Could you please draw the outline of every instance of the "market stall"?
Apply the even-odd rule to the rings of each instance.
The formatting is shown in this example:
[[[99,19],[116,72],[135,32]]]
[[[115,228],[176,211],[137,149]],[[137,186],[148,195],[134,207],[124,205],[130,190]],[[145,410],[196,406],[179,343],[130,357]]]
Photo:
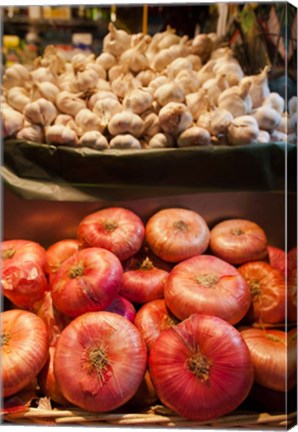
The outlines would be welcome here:
[[[4,302],[3,321],[4,394],[3,421],[14,423],[179,427],[264,428],[283,431],[296,423],[296,343],[297,135],[297,109],[295,52],[297,48],[296,9],[288,5],[199,5],[187,6],[137,7],[138,20],[131,21],[126,7],[114,6],[104,11],[68,10],[69,14],[85,13],[72,22],[87,25],[86,17],[106,32],[80,37],[80,43],[65,51],[55,42],[45,45],[29,66],[18,60],[3,68],[1,110],[3,145],[3,197],[2,286]],[[40,346],[39,352],[26,358],[15,383],[14,378],[14,328],[31,326],[30,336],[22,335],[24,346]],[[282,47],[286,39],[290,48],[288,62],[289,78],[284,89],[285,53]],[[183,11],[189,15],[189,29],[178,19]],[[14,17],[3,21],[11,37]],[[97,38],[96,48],[81,43]],[[270,353],[268,363],[262,361],[263,349]],[[16,25],[32,23],[30,16],[27,21],[17,18]],[[35,27],[39,32],[46,16]],[[67,374],[76,370],[75,381]],[[258,63],[252,60],[257,47]],[[45,33],[52,27],[47,21]]]

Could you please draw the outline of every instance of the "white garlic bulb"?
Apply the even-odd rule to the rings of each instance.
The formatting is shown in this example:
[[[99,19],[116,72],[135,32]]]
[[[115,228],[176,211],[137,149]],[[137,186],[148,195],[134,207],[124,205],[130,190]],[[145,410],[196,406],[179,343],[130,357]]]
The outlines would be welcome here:
[[[136,77],[140,82],[143,87],[148,87],[152,80],[156,77],[156,73],[153,71],[149,69],[145,69],[147,70],[140,71],[136,76]]]
[[[91,95],[88,101],[88,106],[91,111],[98,100],[109,99],[113,99],[117,101],[118,101],[118,98],[113,92],[109,91],[101,90],[96,92]]]
[[[84,108],[77,113],[75,117],[75,122],[80,129],[81,129],[83,133],[89,131],[98,131],[102,133],[104,131],[105,127],[101,120],[95,113],[90,110],[86,108]]]
[[[262,143],[269,143],[270,141],[270,136],[269,132],[264,130],[260,130],[258,135],[257,142]]]
[[[135,73],[148,69],[149,65],[149,61],[144,52],[145,47],[147,46],[147,42],[145,40],[141,40],[137,45],[124,51],[121,55],[120,59],[120,63],[127,64],[128,64],[130,70]]]
[[[24,116],[19,112],[11,108],[2,108],[1,111],[0,115],[1,117],[2,135],[4,138],[15,137],[16,134],[23,128],[24,122]]]
[[[144,124],[144,133],[143,131],[144,136],[149,137],[151,137],[160,132],[161,132],[161,130],[159,122],[159,118],[157,114],[153,112],[150,112],[149,114],[144,117],[143,116]]]
[[[208,34],[197,34],[192,41],[192,52],[197,55],[205,62],[210,56],[213,49],[213,41],[209,38]]]
[[[194,120],[195,122],[200,116],[200,115],[204,113],[210,109],[210,104],[207,95],[206,90],[202,88],[200,88],[197,92],[191,93],[187,95],[186,96],[186,104],[189,109],[190,110]]]
[[[210,123],[210,129],[208,129],[212,135],[217,135],[226,134],[228,129],[228,128],[233,120],[233,116],[232,115],[229,111],[219,108],[217,108],[217,109],[211,112],[210,113],[209,119]]]
[[[162,108],[159,113],[159,119],[160,125],[163,131],[172,135],[176,136],[192,125],[193,121],[193,118],[191,113],[187,106],[184,104],[176,102],[170,102]]]
[[[284,113],[285,107],[285,102],[284,98],[277,93],[276,92],[272,92],[264,99],[263,104],[264,106],[268,106],[274,109],[280,114],[282,115]]]
[[[29,94],[24,87],[13,87],[8,90],[7,95],[7,103],[13,108],[18,111],[22,113],[28,103],[31,103],[31,100]]]
[[[120,102],[116,99],[108,98],[109,97],[106,98],[97,100],[93,108],[93,112],[97,115],[100,120],[103,127],[106,127],[114,115],[123,111],[123,107]]]
[[[154,94],[154,98],[158,103],[160,106],[164,106],[168,104],[170,102],[184,102],[185,98],[185,93],[183,87],[178,83],[174,81],[165,84],[161,86],[156,90]]]
[[[50,82],[37,82],[32,85],[31,94],[32,101],[33,100],[37,100],[35,99],[43,98],[48,100],[53,103],[55,103],[57,95],[59,94],[60,90],[56,85]]]
[[[112,67],[116,65],[117,63],[115,56],[110,53],[106,52],[102,52],[96,59],[95,61],[98,65],[99,64],[107,71]]]
[[[142,149],[141,144],[139,140],[134,136],[130,134],[124,134],[122,135],[118,135],[112,138],[110,142],[110,148],[113,149]]]
[[[288,135],[280,131],[276,130],[274,130],[270,135],[270,141],[273,142],[283,142],[287,143],[288,141]]]
[[[228,111],[235,117],[242,116],[250,113],[252,105],[252,101],[250,96],[249,91],[251,84],[251,82],[247,82],[238,86],[233,86],[228,88],[221,93],[218,98],[218,107],[224,109]]]
[[[205,129],[197,126],[193,126],[183,131],[178,137],[177,142],[177,147],[207,146],[211,145],[211,136],[209,132]]]
[[[131,37],[126,31],[116,28],[113,23],[109,23],[108,30],[109,28],[109,32],[103,39],[103,52],[107,52],[111,54],[116,57],[119,57],[126,50],[130,48],[130,43]]]
[[[270,92],[268,81],[268,73],[270,69],[270,66],[265,66],[265,67],[260,74],[249,76],[244,77],[241,82],[243,83],[252,82],[249,90],[249,94],[252,100],[252,108],[260,107],[263,103],[265,98],[269,96]]]
[[[281,121],[281,115],[274,109],[268,106],[262,106],[258,108],[252,113],[252,116],[256,119],[260,129],[265,130],[271,132],[278,127]]]
[[[161,148],[174,147],[175,142],[172,136],[168,134],[159,132],[151,137],[148,143],[148,148]]]
[[[182,57],[184,58],[177,58],[172,61],[167,67],[167,74],[170,79],[174,80],[179,73],[179,72],[193,69],[193,65],[191,60],[187,57]]]
[[[31,79],[30,74],[27,68],[24,66],[20,64],[14,64],[6,69],[4,74],[3,77],[3,86],[5,89],[9,89],[15,87],[23,87],[28,84],[30,83]]]
[[[167,83],[171,82],[168,77],[162,75],[158,75],[157,73],[156,78],[155,78],[149,83],[148,88],[151,92],[153,95],[157,89],[163,85]]]
[[[199,90],[200,86],[200,81],[198,77],[197,72],[192,70],[181,70],[177,75],[175,79],[176,84],[177,83],[183,88],[185,95],[196,92]]]
[[[44,126],[47,126],[53,123],[57,115],[57,109],[53,103],[43,98],[36,99],[37,100],[26,105],[24,109],[24,115],[27,120],[32,123]]]
[[[247,145],[257,141],[259,134],[259,129],[258,124],[255,118],[246,114],[245,116],[240,116],[234,119],[228,128],[228,133],[227,135],[228,143],[232,145]]]
[[[47,143],[57,145],[75,146],[79,146],[79,141],[77,136],[75,132],[70,127],[62,125],[54,125],[46,127],[46,131],[45,135]]]
[[[112,117],[108,125],[108,129],[111,135],[130,134],[137,138],[139,138],[143,133],[145,125],[141,117],[127,109],[126,110],[116,114]]]
[[[77,95],[66,91],[63,91],[57,95],[56,100],[56,105],[58,109],[59,109],[61,113],[68,114],[74,117],[75,117],[78,112],[82,109],[86,108],[86,102]]]
[[[109,148],[109,144],[105,136],[101,133],[98,131],[86,131],[81,137],[79,141],[79,144],[83,147],[87,147],[98,150],[105,150]]]
[[[44,141],[44,130],[42,126],[34,124],[32,124],[32,125],[24,127],[17,133],[16,138],[28,141],[30,141],[38,143],[43,143]]]
[[[192,68],[194,71],[198,71],[200,70],[202,66],[202,62],[201,58],[197,55],[193,54],[189,54],[189,55],[185,57],[185,58],[190,60],[192,64]]]
[[[123,103],[124,108],[129,107],[133,112],[137,114],[141,114],[151,107],[153,101],[153,97],[151,93],[146,89],[142,89],[138,88],[139,89],[135,89],[131,90],[124,98]]]
[[[52,70],[48,67],[38,67],[40,68],[34,70],[30,72],[30,75],[34,83],[35,82],[50,82],[54,84],[58,83],[57,82],[57,76],[55,76]]]

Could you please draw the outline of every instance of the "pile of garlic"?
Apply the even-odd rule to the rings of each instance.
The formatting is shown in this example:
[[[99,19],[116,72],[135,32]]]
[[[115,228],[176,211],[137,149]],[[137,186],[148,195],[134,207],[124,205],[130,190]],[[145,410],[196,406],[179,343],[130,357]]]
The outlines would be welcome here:
[[[297,143],[297,97],[293,97],[286,106],[284,99],[278,94],[270,91],[268,84],[268,66],[257,75],[246,76],[229,47],[221,46],[217,34],[200,34],[191,39],[177,35],[174,29],[169,27],[164,31],[151,36],[140,33],[131,35],[110,23],[108,33],[103,40],[103,49],[100,56],[77,54],[69,62],[52,46],[47,47],[42,57],[37,58],[31,71],[21,65],[13,65],[5,71],[2,84],[1,111],[3,137],[21,139],[41,143],[98,149],[140,149],[174,147],[207,146],[220,144],[235,145],[244,145],[256,142],[286,142]]]

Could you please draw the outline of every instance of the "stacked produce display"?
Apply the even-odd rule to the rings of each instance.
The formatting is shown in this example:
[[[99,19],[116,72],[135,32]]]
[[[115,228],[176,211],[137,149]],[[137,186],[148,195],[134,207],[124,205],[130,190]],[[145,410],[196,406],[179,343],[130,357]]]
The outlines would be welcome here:
[[[32,70],[18,64],[7,68],[3,77],[1,112],[4,138],[13,138],[40,143],[78,147],[90,147],[97,150],[118,149],[142,149],[176,147],[205,146],[223,144],[235,146],[253,143],[284,142],[297,144],[297,97],[292,97],[288,104],[277,92],[271,92],[268,83],[268,73],[271,67],[266,67],[256,75],[246,76],[230,48],[223,45],[216,33],[200,34],[191,39],[186,36],[180,36],[171,28],[151,36],[143,33],[131,34],[117,28],[111,23],[103,42],[103,50],[100,56],[77,54],[69,62],[51,46],[47,47],[42,57],[37,59]]]
[[[133,211],[120,207],[108,207],[85,216],[77,227],[77,238],[62,239],[46,249],[40,244],[29,240],[6,240],[1,243],[3,295],[9,300],[9,307],[1,314],[3,367],[2,372],[4,407],[8,412],[20,392],[37,380],[39,398],[49,397],[54,409],[79,408],[86,412],[105,413],[130,406],[144,409],[153,404],[161,403],[175,415],[188,420],[207,421],[229,414],[247,400],[255,384],[274,394],[284,395],[296,386],[296,330],[297,310],[296,287],[296,247],[287,253],[268,243],[267,233],[253,221],[242,219],[223,220],[210,227],[199,213],[185,208],[165,208],[156,212],[144,221]]]

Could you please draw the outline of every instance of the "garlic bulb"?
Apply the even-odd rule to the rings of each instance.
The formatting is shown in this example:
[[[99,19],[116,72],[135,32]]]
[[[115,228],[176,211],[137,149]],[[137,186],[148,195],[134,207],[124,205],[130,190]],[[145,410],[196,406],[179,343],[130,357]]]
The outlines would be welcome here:
[[[217,109],[211,112],[210,113],[209,119],[210,123],[210,129],[208,129],[212,135],[215,135],[226,134],[229,126],[233,120],[233,116],[232,115],[229,111],[219,108],[217,108]]]
[[[284,113],[285,107],[285,102],[284,98],[279,95],[279,94],[275,92],[271,92],[264,100],[263,102],[263,106],[268,106],[274,109],[280,114],[282,115]]]
[[[28,141],[30,141],[38,143],[43,143],[44,141],[44,131],[43,127],[40,126],[35,124],[32,124],[32,125],[24,127],[17,133],[16,138]]]
[[[258,135],[257,142],[262,143],[269,143],[270,141],[270,135],[267,131],[263,130],[260,130]]]
[[[83,133],[89,131],[98,131],[102,133],[104,130],[105,126],[102,122],[100,118],[93,112],[90,110],[86,108],[84,108],[77,113],[75,117],[75,122],[80,129],[81,129]]]
[[[3,108],[0,113],[1,117],[2,135],[4,138],[13,137],[23,128],[24,121],[24,117],[22,114],[15,110],[11,108],[7,109]]]
[[[206,93],[206,89],[200,88],[197,92],[186,95],[186,104],[189,109],[190,110],[194,120],[195,122],[200,116],[200,115],[204,113],[210,109],[210,104]]]
[[[194,54],[191,54],[185,57],[185,58],[190,60],[192,64],[192,69],[195,71],[199,71],[201,69],[202,65],[202,61],[199,56]]]
[[[129,72],[129,65],[126,61],[126,63],[120,64],[116,64],[115,66],[111,67],[109,71],[108,72],[108,78],[110,82],[110,83],[119,78],[123,76]]]
[[[103,52],[107,52],[111,54],[116,57],[119,57],[126,50],[130,48],[130,43],[131,37],[126,31],[119,29],[119,30],[110,22],[108,28],[109,32],[103,39]]]
[[[81,91],[85,92],[87,91],[95,88],[97,84],[99,78],[97,73],[94,69],[90,68],[91,69],[85,69],[84,71],[76,73],[74,81],[72,82],[72,86],[70,87],[73,92],[77,92]]]
[[[265,66],[265,67],[260,74],[251,76],[247,76],[242,79],[241,83],[251,82],[251,86],[249,91],[252,101],[252,108],[260,107],[263,103],[265,98],[270,94],[270,90],[268,84],[268,73],[270,69],[270,66]]]
[[[128,64],[130,70],[135,73],[148,69],[149,65],[149,61],[144,52],[144,50],[147,45],[146,41],[145,40],[141,40],[137,45],[123,52],[120,58],[120,63]]]
[[[175,81],[171,81],[171,82],[165,84],[161,86],[156,90],[154,94],[154,98],[158,103],[160,106],[164,106],[170,102],[184,102],[185,98],[185,93],[183,87],[176,82]]]
[[[143,131],[144,136],[149,137],[151,137],[160,132],[161,132],[161,130],[159,122],[159,118],[157,114],[152,112],[143,118],[144,122],[144,133]]]
[[[61,91],[63,92],[59,93],[56,99],[56,104],[57,108],[62,112],[60,113],[68,114],[74,117],[75,117],[78,112],[82,109],[86,108],[86,103],[83,99],[79,98],[77,94],[75,94],[65,91]]]
[[[250,113],[251,109],[252,103],[251,99],[249,95],[249,90],[252,82],[247,82],[238,86],[233,86],[228,88],[221,93],[218,98],[218,107],[227,110],[235,117],[242,116]]]
[[[104,150],[109,148],[109,144],[105,136],[103,135],[98,131],[86,131],[81,137],[79,141],[79,144],[83,147],[89,147],[98,150]]]
[[[214,68],[216,64],[216,60],[210,60],[200,68],[197,75],[200,82],[202,84],[210,79],[215,77],[216,75],[214,71]]]
[[[116,99],[108,98],[103,98],[105,99],[101,99],[97,100],[93,108],[93,113],[99,118],[102,125],[105,128],[108,124],[114,115],[123,111],[123,107],[120,102]]]
[[[228,88],[228,83],[226,79],[226,75],[218,75],[214,78],[212,78],[208,80],[203,83],[202,88],[205,89],[209,100],[212,105],[217,105],[219,97],[224,90]]]
[[[158,48],[159,50],[168,48],[173,45],[181,43],[180,42],[181,37],[176,34],[176,30],[172,28],[169,26],[167,26],[165,32],[164,30],[163,34],[158,43]]]
[[[117,101],[118,101],[118,97],[112,92],[110,91],[101,90],[103,91],[98,91],[90,96],[89,100],[88,101],[88,108],[92,110],[95,104],[98,100],[109,99],[113,99]]]
[[[96,86],[97,87],[93,90],[96,91],[111,91],[110,83],[109,82],[102,79],[98,79]]]
[[[125,111],[115,114],[111,119],[108,125],[108,129],[111,135],[130,134],[137,138],[141,136],[143,133],[145,125],[141,117],[127,109]]]
[[[192,62],[189,58],[185,57],[186,58],[177,58],[172,61],[167,67],[167,74],[169,78],[173,80],[177,76],[179,72],[187,70],[192,70],[193,66]]]
[[[141,114],[151,107],[153,101],[153,97],[150,92],[146,89],[142,89],[138,88],[139,89],[134,89],[131,91],[124,97],[123,104],[124,108],[129,107],[133,112],[137,114]]]
[[[71,115],[65,114],[58,114],[54,122],[54,124],[67,126],[69,122],[74,120],[74,119]]]
[[[113,149],[141,149],[141,144],[139,140],[134,136],[130,134],[124,134],[122,135],[118,135],[112,138],[110,142],[110,148]]]
[[[185,95],[198,91],[200,87],[200,80],[198,79],[197,72],[192,70],[181,70],[177,75],[175,79],[176,84],[177,83],[183,88]]]
[[[49,126],[46,128],[45,139],[46,137],[46,142],[50,144],[60,145],[73,146],[79,146],[79,142],[78,138],[76,134],[72,129],[67,126],[61,125],[51,125],[53,126]]]
[[[294,96],[290,98],[288,102],[288,110],[290,117],[295,113],[297,112],[297,96]]]
[[[84,71],[89,63],[94,61],[94,57],[95,57],[93,53],[89,54],[86,54],[82,52],[75,54],[71,59],[71,63],[73,71],[75,72],[80,71]]]
[[[32,123],[44,126],[47,126],[53,123],[57,115],[57,109],[53,103],[43,98],[36,99],[37,100],[26,105],[24,109],[24,115],[27,120]]]
[[[168,48],[167,48],[158,52],[152,59],[150,63],[150,67],[153,71],[160,72],[161,72],[166,69],[168,64],[169,64],[176,58],[175,53],[174,53]]]
[[[228,133],[227,135],[228,143],[232,145],[247,145],[257,141],[259,133],[259,129],[258,124],[255,118],[251,116],[246,115],[244,116],[240,116],[234,119],[228,128]]]
[[[117,63],[115,56],[110,53],[106,52],[102,52],[96,59],[95,61],[98,65],[99,64],[107,71],[112,67],[116,65]]]
[[[213,71],[214,71],[216,75],[226,75],[226,79],[227,79],[229,86],[237,86],[241,81],[244,76],[244,73],[239,63],[234,59],[225,60],[224,56],[221,58],[216,60]]]
[[[285,144],[288,140],[288,135],[284,133],[277,130],[274,130],[270,135],[270,141],[273,142],[285,142]]]
[[[148,88],[150,90],[153,95],[157,89],[163,85],[167,83],[172,82],[165,76],[161,75],[157,75],[156,78],[155,78],[149,83]]]
[[[201,146],[207,146],[211,144],[211,138],[210,134],[207,130],[197,126],[193,126],[185,130],[178,136],[177,143],[178,147]]]
[[[198,34],[192,41],[192,52],[200,57],[204,63],[209,58],[213,48],[213,43],[212,41],[207,34]]]
[[[159,119],[160,125],[163,131],[172,135],[176,136],[192,125],[193,121],[193,118],[191,113],[187,106],[184,104],[176,102],[170,102],[162,108],[159,113]]]
[[[287,134],[289,132],[290,128],[290,118],[288,113],[286,112],[284,112],[281,117],[281,120],[277,128],[278,131],[282,132]]]
[[[149,69],[145,69],[147,70],[141,71],[136,75],[136,77],[140,82],[143,87],[148,87],[152,80],[156,77],[156,73],[153,71]]]
[[[252,115],[257,121],[259,128],[263,130],[271,131],[271,132],[278,127],[281,121],[281,116],[275,109],[271,108],[268,106],[262,106],[258,108],[252,113]]]
[[[30,83],[31,77],[30,79],[30,74],[27,68],[24,66],[20,64],[14,64],[6,69],[5,72],[3,76],[3,80],[2,84],[5,89],[9,89],[15,87],[22,87],[29,83]]]
[[[196,125],[204,129],[206,129],[211,135],[211,118],[213,114],[212,111],[205,111],[207,112],[203,112],[198,118],[196,122]]]
[[[172,136],[168,134],[164,133],[157,133],[151,137],[148,143],[148,148],[159,148],[174,147],[175,142]]]
[[[40,68],[34,70],[30,72],[30,75],[34,83],[35,82],[50,82],[54,84],[56,84],[57,80],[57,76],[54,75],[53,71],[51,71],[51,69],[47,67],[38,67]]]
[[[57,95],[59,94],[60,90],[56,85],[50,82],[37,82],[32,85],[31,92],[31,96],[32,100],[37,100],[35,99],[43,98],[48,100],[53,103],[55,103]]]
[[[7,103],[13,108],[18,111],[22,113],[24,109],[28,103],[31,103],[31,100],[27,91],[22,87],[13,87],[8,90],[7,95]]]

